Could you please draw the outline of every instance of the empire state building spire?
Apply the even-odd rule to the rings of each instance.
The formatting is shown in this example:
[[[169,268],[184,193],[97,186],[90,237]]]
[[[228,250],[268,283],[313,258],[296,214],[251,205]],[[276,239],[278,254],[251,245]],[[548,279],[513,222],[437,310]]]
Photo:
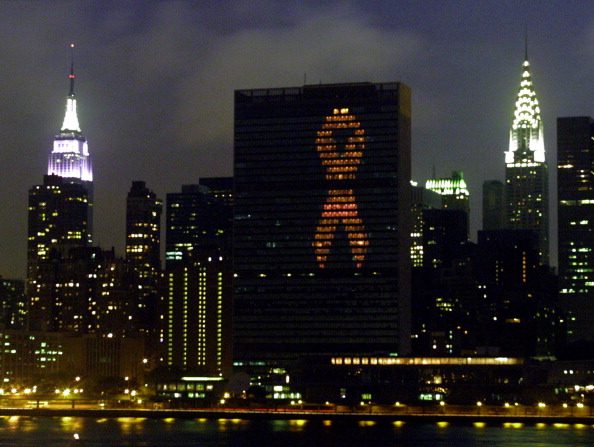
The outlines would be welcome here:
[[[74,52],[74,43],[70,45],[72,53],[69,79],[70,87],[66,102],[66,110],[62,126],[59,134],[55,136],[54,140],[53,149],[49,157],[48,170],[48,175],[57,175],[61,177],[89,182],[93,180],[91,160],[88,150],[87,142],[82,133],[77,114],[77,102],[74,90],[75,80],[73,50]]]
[[[60,132],[66,132],[81,133],[80,125],[79,124],[76,109],[76,99],[74,89],[75,81],[76,77],[74,73],[74,44],[71,44],[71,64],[70,73],[68,77],[70,82],[70,90],[67,99],[66,111],[62,127]]]

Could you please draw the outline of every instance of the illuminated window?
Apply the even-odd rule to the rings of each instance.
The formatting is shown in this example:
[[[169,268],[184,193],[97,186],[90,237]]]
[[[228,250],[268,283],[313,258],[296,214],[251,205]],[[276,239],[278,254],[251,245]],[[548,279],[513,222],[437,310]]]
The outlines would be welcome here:
[[[317,132],[316,149],[326,172],[325,177],[327,181],[336,181],[355,180],[365,147],[365,132],[354,115],[350,115],[348,108],[335,108],[332,115],[326,116],[322,129]],[[317,226],[313,244],[316,260],[320,268],[325,268],[335,235],[339,225],[343,226],[346,233],[353,262],[357,268],[362,268],[369,243],[368,235],[358,212],[358,206],[353,189],[347,188],[341,189],[333,188],[328,190],[326,200]]]

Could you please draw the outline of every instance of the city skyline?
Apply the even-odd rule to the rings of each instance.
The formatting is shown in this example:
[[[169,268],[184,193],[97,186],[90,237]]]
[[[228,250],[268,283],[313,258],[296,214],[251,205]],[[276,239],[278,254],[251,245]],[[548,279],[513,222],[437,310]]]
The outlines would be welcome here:
[[[2,163],[11,169],[0,178],[0,198],[6,205],[0,216],[0,276],[24,278],[26,262],[26,197],[29,186],[40,183],[53,137],[60,129],[70,61],[69,42],[76,42],[78,116],[93,152],[95,176],[95,243],[104,247],[115,246],[122,255],[125,236],[125,197],[131,180],[145,180],[161,198],[185,184],[198,183],[199,178],[230,175],[232,168],[233,90],[248,88],[371,80],[376,82],[403,81],[413,90],[413,179],[421,182],[430,177],[433,164],[441,177],[456,169],[464,171],[471,194],[471,238],[480,226],[479,212],[482,180],[504,178],[504,157],[523,56],[524,26],[528,26],[531,65],[541,104],[550,177],[555,180],[555,117],[591,115],[593,99],[589,82],[594,71],[594,22],[588,19],[589,6],[584,2],[549,2],[535,10],[532,2],[459,2],[447,6],[440,2],[406,3],[376,2],[371,6],[356,1],[320,7],[312,2],[278,5],[273,2],[259,2],[260,8],[249,8],[247,3],[209,7],[193,3],[143,3],[135,8],[105,2],[62,2],[50,8],[41,3],[3,3],[0,7],[0,53],[7,62],[0,71],[6,81],[0,95]],[[551,217],[556,216],[555,195],[551,194]],[[551,239],[555,250],[556,226],[551,222]],[[69,35],[60,32],[68,22]]]

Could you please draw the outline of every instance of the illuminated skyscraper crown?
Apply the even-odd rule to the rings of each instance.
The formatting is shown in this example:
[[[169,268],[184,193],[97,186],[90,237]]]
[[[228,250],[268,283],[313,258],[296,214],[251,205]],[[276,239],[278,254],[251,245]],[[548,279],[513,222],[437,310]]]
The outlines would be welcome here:
[[[533,85],[530,72],[530,65],[526,54],[522,67],[523,69],[520,87],[515,105],[514,117],[510,131],[510,137],[509,150],[505,153],[506,157],[506,164],[523,163],[545,163],[545,153],[542,120],[541,120],[539,103]]]
[[[54,139],[53,149],[48,162],[48,174],[68,178],[78,179],[89,182],[93,181],[91,160],[89,155],[87,142],[81,131],[77,115],[77,103],[74,91],[74,82],[76,77],[74,71],[73,62],[72,62],[69,76],[70,84],[70,90],[67,97],[66,110],[62,126],[60,132]],[[74,49],[74,44],[71,44],[71,48]]]
[[[462,171],[454,171],[451,178],[435,178],[426,180],[425,188],[441,195],[450,195],[464,197],[464,196],[469,197],[469,192]]]

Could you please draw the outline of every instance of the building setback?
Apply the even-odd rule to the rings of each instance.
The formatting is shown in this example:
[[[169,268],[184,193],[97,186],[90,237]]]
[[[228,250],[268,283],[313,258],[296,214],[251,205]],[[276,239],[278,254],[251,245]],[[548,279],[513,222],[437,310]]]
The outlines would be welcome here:
[[[339,353],[407,353],[410,341],[410,89],[401,83],[358,83],[235,91],[235,162],[234,269],[235,274],[234,307],[234,359],[238,362],[262,361],[285,365],[303,355]]]
[[[594,341],[594,329],[592,322],[594,315],[594,120],[590,117],[568,117],[557,119],[557,141],[558,235],[559,277],[560,301],[568,312],[568,339],[573,342],[582,339]]]

